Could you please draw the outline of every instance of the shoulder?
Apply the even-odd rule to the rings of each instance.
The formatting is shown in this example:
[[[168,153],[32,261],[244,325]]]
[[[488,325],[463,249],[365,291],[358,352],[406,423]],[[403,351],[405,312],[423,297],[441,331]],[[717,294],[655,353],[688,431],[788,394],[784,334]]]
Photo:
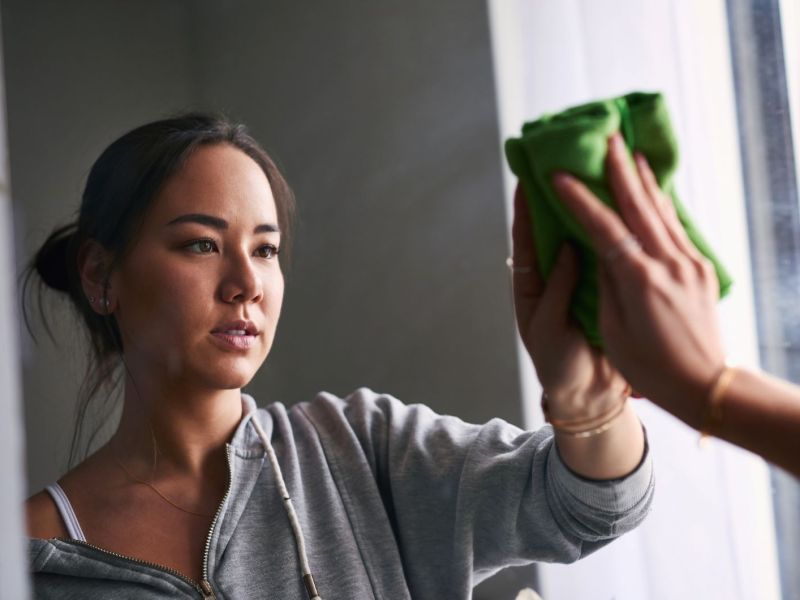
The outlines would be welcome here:
[[[341,397],[328,392],[320,392],[313,400],[300,403],[294,406],[305,411],[332,411],[345,414],[362,413],[382,413],[387,414],[397,411],[402,411],[411,408],[427,408],[422,405],[406,405],[395,397],[389,394],[377,392],[367,387],[361,387],[346,396]]]
[[[295,436],[305,432],[324,441],[337,441],[358,438],[361,444],[373,442],[380,443],[388,438],[401,443],[405,440],[411,442],[428,434],[461,437],[473,437],[482,426],[466,423],[458,417],[438,414],[425,404],[406,404],[390,394],[380,393],[366,387],[362,387],[343,397],[327,392],[320,392],[313,400],[296,403],[289,408],[278,402],[272,403],[256,411],[257,418],[269,429],[292,431]]]
[[[59,484],[66,495],[70,506],[74,509],[88,505],[87,499],[96,499],[98,490],[112,480],[109,469],[103,457],[104,452],[102,448],[58,479]],[[47,539],[57,537],[70,537],[56,503],[51,495],[46,489],[28,498],[25,504],[28,535],[33,538]],[[82,511],[77,510],[80,516]]]
[[[363,427],[373,427],[379,424],[386,426],[392,423],[405,420],[410,414],[418,411],[431,412],[428,408],[422,405],[407,405],[391,395],[376,392],[366,387],[362,387],[343,397],[327,392],[320,392],[314,399],[294,405],[289,412],[298,412],[314,423],[329,426],[336,422],[358,428]]]
[[[68,535],[58,510],[52,498],[49,493],[44,490],[28,498],[25,504],[28,537],[46,539],[57,537],[64,537]]]
[[[406,404],[389,394],[378,393],[366,387],[356,390],[344,398],[323,392],[310,402],[304,402],[294,406],[292,411],[298,411],[313,424],[319,433],[326,432],[336,435],[345,428],[352,430],[358,438],[378,440],[389,438],[399,442],[406,440],[410,442],[431,434],[451,432],[455,435],[460,432],[473,434],[479,430],[480,426],[466,423],[458,417],[438,414],[425,404]]]

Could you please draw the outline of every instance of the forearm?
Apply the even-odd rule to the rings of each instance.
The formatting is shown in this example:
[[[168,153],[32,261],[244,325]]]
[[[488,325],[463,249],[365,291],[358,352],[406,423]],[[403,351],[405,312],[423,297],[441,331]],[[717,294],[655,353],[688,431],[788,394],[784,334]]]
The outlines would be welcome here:
[[[576,437],[556,430],[555,435],[556,446],[562,459],[569,468],[583,477],[600,480],[615,479],[631,474],[641,462],[645,446],[643,428],[629,400],[624,410],[613,422],[610,428],[601,433],[583,438]]]
[[[756,453],[767,460],[787,470],[796,476],[800,476],[800,388],[766,373],[744,369],[738,369],[721,399],[721,421],[707,420],[704,415],[684,420],[690,425]],[[704,397],[684,399],[698,406],[704,406],[708,399]],[[697,415],[698,411],[680,411],[688,415]]]

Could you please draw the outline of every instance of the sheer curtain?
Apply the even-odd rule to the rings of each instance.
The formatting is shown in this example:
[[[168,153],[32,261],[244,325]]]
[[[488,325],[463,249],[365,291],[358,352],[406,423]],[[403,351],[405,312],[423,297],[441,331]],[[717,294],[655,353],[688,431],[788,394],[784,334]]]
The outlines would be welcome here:
[[[522,122],[541,114],[600,97],[615,96],[635,89],[664,92],[681,146],[682,161],[677,182],[679,193],[706,237],[733,274],[735,282],[732,294],[720,304],[720,316],[729,358],[739,364],[758,366],[758,353],[733,88],[724,0],[559,0],[489,0],[501,138],[516,135]],[[643,526],[581,562],[570,566],[543,565],[539,571],[541,592],[545,600],[577,599],[653,600],[681,598],[726,599],[779,599],[780,593],[768,469],[759,458],[717,440],[701,450],[695,432],[644,400],[636,405],[648,432],[656,467],[657,491],[652,512]],[[528,426],[541,424],[537,404],[539,385],[521,347],[520,358]],[[506,168],[506,191],[509,221],[514,181]]]

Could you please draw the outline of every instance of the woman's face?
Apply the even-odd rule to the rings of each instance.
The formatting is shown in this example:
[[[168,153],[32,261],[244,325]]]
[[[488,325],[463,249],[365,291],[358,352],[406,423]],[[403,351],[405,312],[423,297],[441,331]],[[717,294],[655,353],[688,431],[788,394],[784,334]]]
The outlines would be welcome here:
[[[149,208],[134,245],[111,275],[110,290],[116,305],[113,310],[122,334],[126,362],[142,375],[164,378],[168,385],[224,389],[240,388],[249,382],[266,357],[273,342],[283,299],[284,281],[276,253],[280,246],[276,206],[267,177],[254,160],[232,145],[222,144],[199,147],[189,158],[181,170],[167,181]]]

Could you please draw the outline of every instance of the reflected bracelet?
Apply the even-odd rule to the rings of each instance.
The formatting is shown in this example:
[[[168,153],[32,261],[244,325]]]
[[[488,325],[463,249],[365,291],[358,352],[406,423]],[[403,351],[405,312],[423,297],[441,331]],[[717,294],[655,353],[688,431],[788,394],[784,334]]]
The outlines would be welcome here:
[[[716,376],[710,390],[702,423],[699,429],[700,433],[700,443],[703,444],[708,437],[712,435],[712,430],[717,430],[722,424],[723,419],[724,395],[737,372],[737,368],[731,364],[726,360]]]

